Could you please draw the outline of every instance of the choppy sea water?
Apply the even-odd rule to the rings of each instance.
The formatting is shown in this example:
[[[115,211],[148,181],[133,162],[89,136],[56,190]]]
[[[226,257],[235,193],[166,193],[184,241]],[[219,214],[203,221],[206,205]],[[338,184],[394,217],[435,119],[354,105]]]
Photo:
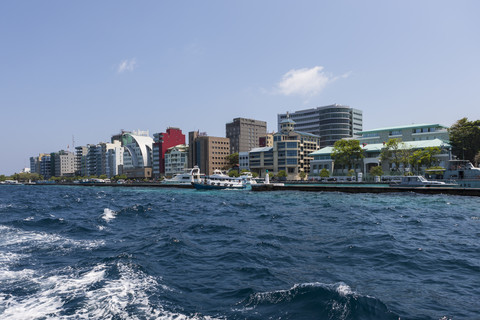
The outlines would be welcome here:
[[[37,186],[0,186],[0,319],[357,319],[480,319],[480,199],[445,195],[309,193],[303,192],[200,191],[179,189]]]

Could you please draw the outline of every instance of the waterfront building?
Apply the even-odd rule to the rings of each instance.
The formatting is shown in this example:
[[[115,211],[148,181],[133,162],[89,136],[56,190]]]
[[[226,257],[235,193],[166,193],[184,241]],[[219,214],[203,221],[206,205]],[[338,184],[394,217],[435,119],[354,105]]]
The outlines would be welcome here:
[[[121,141],[117,140],[112,140],[112,143],[101,142],[97,144],[89,144],[86,146],[79,146],[75,148],[75,174],[79,176],[100,176],[105,175],[110,178],[116,175],[121,174],[123,162],[123,153],[124,149],[121,145]]]
[[[123,148],[123,174],[130,178],[152,178],[152,149],[154,141],[149,135],[147,131],[140,131],[128,132],[124,131],[121,135],[121,144]]]
[[[119,143],[114,143],[112,147],[108,148],[106,152],[106,174],[109,179],[117,175],[123,174],[123,159],[124,149],[121,145],[120,141],[115,141]]]
[[[438,124],[413,124],[411,125],[381,128],[359,132],[360,137],[358,138],[361,144],[372,144],[385,143],[390,139],[395,138],[400,139],[403,141],[416,141],[433,140],[438,139],[448,143],[449,139],[448,127]]]
[[[326,106],[302,110],[294,112],[282,114],[278,114],[278,128],[280,131],[281,122],[288,117],[295,121],[295,130],[314,134],[321,137],[321,147],[333,146],[335,142],[341,139],[355,137],[362,131],[363,121],[363,113],[361,110],[352,108],[348,106],[335,104]]]
[[[153,177],[158,178],[162,175],[166,174],[165,159],[165,154],[169,148],[179,145],[185,144],[185,136],[179,128],[168,127],[165,133],[156,133],[152,136],[154,136],[153,150],[152,156],[153,156],[152,164],[153,168]]]
[[[267,123],[264,121],[242,118],[236,118],[231,122],[226,124],[226,137],[230,139],[230,152],[232,153],[247,152],[254,148],[259,147],[259,138],[266,135]]]
[[[36,173],[42,175],[45,179],[49,179],[52,175],[51,168],[51,156],[52,155],[43,153],[38,156],[32,157],[30,157],[30,169],[32,173]]]
[[[356,173],[362,172],[364,174],[368,175],[372,167],[380,165],[385,173],[385,175],[399,175],[404,169],[402,164],[400,168],[395,168],[394,164],[387,161],[382,162],[380,159],[381,152],[385,145],[383,142],[370,144],[364,143],[360,144],[365,156],[355,168]],[[335,165],[335,163],[331,156],[334,148],[330,146],[321,149],[310,154],[313,159],[311,162],[312,169],[311,176],[319,175],[322,169],[327,169],[332,175],[341,176],[348,174],[348,168],[340,165]],[[403,142],[403,148],[415,151],[424,149],[428,147],[437,147],[441,150],[440,154],[435,157],[438,158],[439,166],[446,167],[447,162],[451,159],[451,146],[442,140],[438,139],[430,140],[409,141]]]
[[[51,158],[53,163],[53,171],[55,177],[74,176],[75,172],[75,154],[73,153],[62,150],[58,152],[51,154]]]
[[[86,146],[78,146],[76,147],[75,148],[75,175],[78,176],[86,176],[87,174],[87,161],[88,147]]]
[[[213,171],[217,169],[222,170],[228,166],[229,164],[227,157],[230,153],[230,139],[228,138],[207,136],[206,133],[201,133],[198,131],[189,132],[189,150],[188,165],[191,169],[195,165],[199,166],[201,172],[207,175],[213,174]]]
[[[184,172],[188,167],[188,145],[182,144],[169,148],[165,153],[165,176],[169,178],[173,177],[176,174],[180,174]]]
[[[249,165],[249,152],[239,152],[239,170],[250,170]]]
[[[280,132],[274,134],[273,139],[273,147],[269,147],[255,148],[249,152],[249,162],[250,170],[257,173],[262,177],[266,177],[267,171],[276,174],[281,171],[286,171],[288,180],[299,180],[303,171],[307,176],[310,171],[310,161],[314,159],[309,155],[320,148],[320,143],[321,137],[310,133],[295,130],[295,122],[288,117],[281,121]]]

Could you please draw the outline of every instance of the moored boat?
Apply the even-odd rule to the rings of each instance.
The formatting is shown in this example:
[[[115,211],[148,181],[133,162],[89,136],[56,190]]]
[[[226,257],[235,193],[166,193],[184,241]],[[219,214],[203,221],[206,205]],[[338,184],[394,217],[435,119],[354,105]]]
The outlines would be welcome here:
[[[188,169],[183,173],[175,175],[173,178],[169,179],[165,179],[161,181],[161,184],[178,185],[189,185],[193,182],[200,182],[204,176],[204,175],[200,173],[200,170],[198,166],[194,166],[194,168],[190,169]]]
[[[220,170],[215,170],[213,174],[204,178],[200,181],[191,183],[196,189],[201,190],[210,190],[231,189],[246,189],[246,183],[242,179],[230,177],[224,174]]]
[[[422,176],[403,176],[400,182],[389,183],[391,187],[405,187],[409,188],[430,187],[443,187],[445,188],[450,187],[456,187],[457,185],[458,184],[454,184],[446,183],[442,181],[431,181]]]

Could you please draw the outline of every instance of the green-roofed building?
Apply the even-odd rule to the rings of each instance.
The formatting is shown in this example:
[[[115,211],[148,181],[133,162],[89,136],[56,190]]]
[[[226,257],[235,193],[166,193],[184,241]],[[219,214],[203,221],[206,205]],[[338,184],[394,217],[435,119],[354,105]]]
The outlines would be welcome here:
[[[395,168],[393,164],[389,163],[382,163],[380,160],[380,154],[385,145],[383,143],[361,143],[361,146],[364,151],[365,157],[360,165],[356,169],[356,173],[361,172],[367,175],[373,166],[381,165],[386,175],[397,175],[401,172]],[[311,166],[311,171],[310,176],[318,175],[322,169],[326,169],[334,175],[341,176],[347,174],[348,169],[341,166],[336,166],[331,156],[334,147],[326,147],[310,154],[313,159],[310,164]],[[429,147],[437,147],[441,149],[441,153],[436,156],[439,161],[439,166],[446,167],[447,163],[451,158],[451,146],[446,142],[440,139],[429,140],[409,141],[403,142],[403,147],[407,149],[417,150]]]
[[[360,137],[358,138],[361,144],[369,144],[386,143],[389,139],[396,138],[400,139],[405,142],[408,141],[422,141],[438,139],[448,143],[449,141],[448,127],[438,124],[414,124],[402,126],[389,127],[359,132]]]

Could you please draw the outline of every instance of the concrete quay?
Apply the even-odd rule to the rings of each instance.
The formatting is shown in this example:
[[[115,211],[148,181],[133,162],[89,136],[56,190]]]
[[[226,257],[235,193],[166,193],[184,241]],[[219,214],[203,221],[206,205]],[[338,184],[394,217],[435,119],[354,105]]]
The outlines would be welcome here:
[[[418,187],[414,188],[410,187],[395,187],[381,186],[377,187],[357,185],[347,186],[338,186],[334,185],[328,186],[324,186],[304,184],[286,185],[283,186],[267,184],[259,184],[257,185],[252,185],[252,191],[296,191],[319,192],[332,192],[355,193],[373,193],[377,194],[384,193],[400,193],[413,192],[423,194],[441,194],[465,196],[480,196],[480,188],[456,188],[448,187],[444,188],[438,187]]]

